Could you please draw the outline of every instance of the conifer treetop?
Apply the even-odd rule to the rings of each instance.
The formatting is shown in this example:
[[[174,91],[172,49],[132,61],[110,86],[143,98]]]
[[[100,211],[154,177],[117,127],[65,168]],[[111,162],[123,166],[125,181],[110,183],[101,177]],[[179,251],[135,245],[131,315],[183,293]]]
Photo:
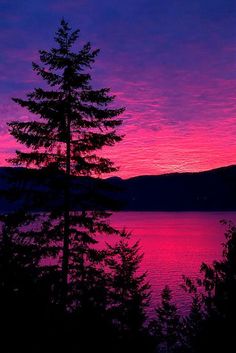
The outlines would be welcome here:
[[[24,122],[13,121],[8,124],[10,132],[18,141],[27,147],[31,151],[17,151],[15,158],[11,159],[12,164],[42,167],[51,164],[55,164],[64,171],[66,167],[66,148],[70,150],[71,166],[71,174],[96,174],[107,173],[117,170],[109,159],[100,157],[96,152],[106,146],[112,146],[117,142],[121,141],[122,136],[117,133],[116,128],[120,126],[123,121],[118,117],[124,112],[124,108],[114,108],[115,96],[110,94],[110,88],[93,89],[92,84],[91,69],[99,52],[99,49],[93,50],[90,42],[83,45],[81,49],[76,49],[80,31],[78,30],[72,31],[67,22],[63,19],[54,38],[57,45],[49,50],[39,50],[40,64],[32,63],[33,71],[45,82],[43,87],[35,88],[32,92],[27,94],[25,99],[19,98],[13,98],[14,102],[25,108],[36,116],[35,120]]]

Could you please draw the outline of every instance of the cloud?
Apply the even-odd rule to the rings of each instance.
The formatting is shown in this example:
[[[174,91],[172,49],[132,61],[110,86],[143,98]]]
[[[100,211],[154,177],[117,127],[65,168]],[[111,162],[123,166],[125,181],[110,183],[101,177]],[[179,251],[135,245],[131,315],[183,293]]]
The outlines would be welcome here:
[[[112,157],[120,167],[119,175],[126,177],[141,174],[155,174],[174,171],[198,171],[235,163],[236,148],[235,143],[236,129],[234,125],[236,116],[236,44],[236,3],[232,0],[211,0],[189,1],[169,0],[165,1],[153,0],[106,0],[50,1],[32,2],[15,0],[11,2],[1,2],[0,7],[3,11],[2,29],[0,35],[1,64],[0,69],[0,131],[1,135],[0,148],[4,156],[12,154],[15,148],[14,141],[7,137],[6,123],[8,120],[29,118],[28,112],[22,110],[10,101],[10,96],[23,96],[41,83],[31,70],[31,60],[37,61],[37,49],[51,48],[53,41],[53,36],[61,17],[68,18],[74,27],[81,27],[81,44],[90,39],[94,47],[102,48],[92,71],[93,83],[96,87],[111,87],[111,92],[117,94],[116,105],[127,107],[123,116],[124,122],[121,132],[126,134],[124,141],[110,151],[105,149],[104,153]]]

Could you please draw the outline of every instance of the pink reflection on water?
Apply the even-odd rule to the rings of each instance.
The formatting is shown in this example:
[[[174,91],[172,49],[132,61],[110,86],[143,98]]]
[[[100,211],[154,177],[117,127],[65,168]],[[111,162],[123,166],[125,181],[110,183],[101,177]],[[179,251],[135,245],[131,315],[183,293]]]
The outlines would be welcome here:
[[[189,302],[189,298],[180,287],[183,274],[192,277],[196,277],[199,273],[199,269],[202,262],[211,263],[216,259],[220,259],[222,252],[222,247],[221,245],[224,241],[225,226],[220,224],[220,220],[224,219],[236,222],[236,212],[121,212],[113,214],[111,220],[111,224],[120,229],[124,227],[133,234],[133,241],[140,240],[141,249],[144,253],[144,257],[141,269],[143,271],[148,271],[148,278],[152,287],[152,307],[158,303],[161,289],[167,284],[170,286],[174,293],[175,298],[181,311],[185,312]]]

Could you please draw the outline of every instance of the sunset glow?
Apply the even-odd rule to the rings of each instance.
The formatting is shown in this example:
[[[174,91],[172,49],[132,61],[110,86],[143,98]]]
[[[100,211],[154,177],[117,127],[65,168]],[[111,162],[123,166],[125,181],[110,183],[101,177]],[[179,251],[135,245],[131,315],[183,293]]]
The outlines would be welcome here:
[[[108,0],[50,1],[32,2],[22,1],[14,1],[14,8],[9,1],[1,1],[1,30],[0,112],[1,116],[0,127],[0,165],[6,165],[5,159],[13,155],[16,147],[15,141],[8,134],[6,124],[8,120],[29,119],[28,113],[15,105],[11,100],[11,96],[23,96],[41,82],[32,71],[30,62],[37,61],[37,49],[47,49],[53,44],[52,34],[57,27],[60,20],[63,16],[71,22],[74,27],[81,29],[81,42],[90,40],[94,47],[102,49],[92,71],[96,87],[108,86],[117,97],[116,104],[126,106],[126,111],[123,115],[124,123],[120,133],[126,134],[123,142],[103,153],[112,157],[120,169],[118,175],[125,178],[142,174],[159,174],[168,172],[199,171],[236,163],[236,2],[231,0],[214,0],[184,1],[170,0],[164,1],[154,0]]]

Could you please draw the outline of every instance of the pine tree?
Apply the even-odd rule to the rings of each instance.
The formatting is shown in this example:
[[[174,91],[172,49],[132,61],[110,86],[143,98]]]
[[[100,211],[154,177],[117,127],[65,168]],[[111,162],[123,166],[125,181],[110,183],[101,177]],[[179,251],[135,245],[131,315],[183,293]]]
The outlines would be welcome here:
[[[163,290],[161,294],[162,301],[160,305],[156,309],[156,319],[152,320],[149,326],[151,334],[156,340],[157,345],[159,350],[157,351],[168,353],[180,352],[179,348],[181,347],[181,338],[182,326],[178,310],[176,306],[172,301],[172,296],[171,291],[167,285]]]
[[[99,251],[92,248],[96,242],[96,233],[115,233],[114,229],[107,224],[109,213],[96,210],[92,202],[90,185],[80,195],[80,199],[75,201],[82,212],[71,212],[72,207],[75,203],[71,189],[73,176],[100,176],[117,170],[109,159],[101,157],[97,151],[106,146],[112,146],[123,138],[117,134],[116,129],[122,122],[119,116],[125,109],[108,108],[113,104],[115,96],[110,95],[108,88],[98,89],[92,89],[90,69],[100,50],[93,50],[90,43],[86,43],[81,49],[77,50],[77,42],[79,35],[79,30],[73,31],[63,19],[55,37],[56,46],[48,51],[44,50],[39,50],[41,65],[33,63],[33,69],[45,82],[48,88],[36,88],[33,92],[28,94],[26,99],[12,98],[15,102],[25,108],[36,116],[35,120],[22,122],[14,121],[9,123],[10,133],[29,150],[16,151],[16,157],[11,160],[14,165],[31,167],[44,168],[60,171],[56,178],[55,173],[50,188],[53,184],[60,206],[50,215],[51,227],[48,235],[57,233],[63,237],[62,256],[61,263],[62,285],[61,303],[64,308],[68,305],[69,297],[69,279],[72,278],[78,282],[84,282],[86,269],[90,264],[98,263]],[[83,288],[77,282],[77,287]],[[62,197],[58,194],[62,193]]]
[[[184,352],[204,353],[220,351],[224,351],[230,353],[235,351],[235,338],[234,329],[236,321],[236,306],[235,302],[236,290],[236,227],[230,222],[226,233],[226,240],[224,247],[222,260],[215,261],[210,265],[203,263],[200,270],[202,276],[194,281],[185,278],[185,286],[193,299],[190,313],[185,320],[185,341],[186,343]]]
[[[216,351],[217,349],[224,350],[231,353],[234,349],[236,343],[234,329],[236,322],[236,306],[235,302],[236,290],[236,228],[230,221],[225,235],[226,239],[223,250],[223,255],[222,260],[214,261],[213,265],[202,264],[201,271],[203,275],[203,279],[199,280],[199,284],[203,291],[203,301],[205,306],[206,318],[203,324],[203,328],[200,337],[203,346],[198,349],[204,352],[210,349]]]
[[[149,304],[150,296],[150,287],[146,279],[146,273],[140,273],[140,266],[143,256],[140,252],[139,241],[132,244],[130,242],[130,234],[125,231],[121,233],[122,239],[118,241],[115,245],[108,245],[109,257],[107,261],[110,275],[110,306],[108,311],[111,317],[120,341],[122,351],[128,352],[131,349],[136,352],[145,350],[148,351],[147,342],[145,339],[146,333],[144,325],[147,318],[146,315],[146,310]]]
[[[199,351],[199,346],[200,348],[202,343],[200,339],[202,335],[202,331],[204,326],[205,318],[205,317],[202,306],[202,301],[198,294],[196,294],[192,296],[192,301],[190,310],[189,314],[185,317],[183,319],[183,329],[182,352],[185,353],[194,353]]]

